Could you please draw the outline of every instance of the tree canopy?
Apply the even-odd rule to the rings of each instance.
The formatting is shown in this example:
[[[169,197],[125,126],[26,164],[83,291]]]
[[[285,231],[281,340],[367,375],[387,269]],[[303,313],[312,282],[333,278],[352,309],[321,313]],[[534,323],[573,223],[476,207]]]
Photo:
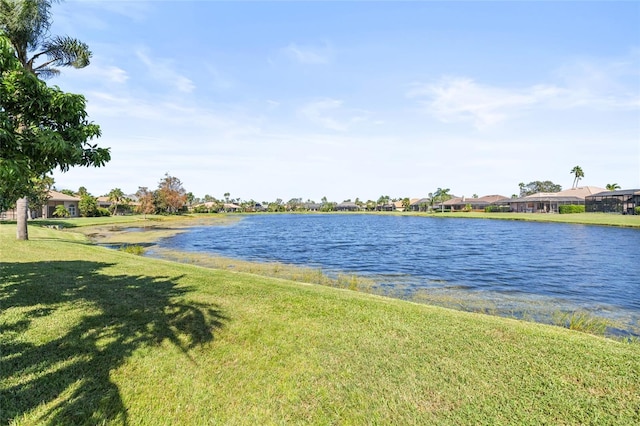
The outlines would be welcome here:
[[[552,193],[556,192],[560,192],[562,189],[561,185],[556,184],[551,181],[547,180],[548,181],[533,181],[527,184],[521,183],[519,184],[520,190],[520,197],[526,196],[541,192],[548,192]]]
[[[182,183],[177,177],[171,176],[167,173],[166,173],[164,178],[159,183],[157,193],[157,207],[160,212],[172,214],[181,210],[185,205],[187,201],[186,190],[183,188]]]
[[[40,178],[55,169],[66,171],[73,166],[102,166],[110,160],[109,148],[101,148],[88,142],[100,136],[100,129],[98,125],[88,121],[85,106],[85,98],[81,95],[65,93],[57,87],[49,87],[32,73],[25,69],[17,58],[11,43],[6,36],[0,34],[0,208],[6,209],[13,205],[18,199],[29,195],[32,179]]]

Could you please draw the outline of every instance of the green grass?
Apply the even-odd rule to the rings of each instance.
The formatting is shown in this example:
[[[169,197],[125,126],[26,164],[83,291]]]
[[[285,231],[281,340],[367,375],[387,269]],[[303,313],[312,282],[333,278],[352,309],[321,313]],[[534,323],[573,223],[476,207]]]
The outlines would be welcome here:
[[[560,328],[406,302],[351,291],[146,258],[89,244],[85,235],[32,226],[28,243],[15,241],[14,226],[0,224],[0,424],[24,425],[43,424],[191,425],[196,424],[608,424],[640,424],[640,347]]]
[[[611,324],[608,320],[595,316],[588,312],[584,311],[577,311],[575,312],[560,312],[556,313],[554,320],[557,325],[565,327],[569,329],[600,335],[604,334],[606,330]]]
[[[464,218],[487,219],[507,220],[562,223],[625,227],[640,228],[640,215],[626,215],[616,214],[594,213],[558,214],[528,213],[495,213],[473,212],[433,213],[417,213],[407,212],[398,214],[415,215],[432,217],[453,218]]]

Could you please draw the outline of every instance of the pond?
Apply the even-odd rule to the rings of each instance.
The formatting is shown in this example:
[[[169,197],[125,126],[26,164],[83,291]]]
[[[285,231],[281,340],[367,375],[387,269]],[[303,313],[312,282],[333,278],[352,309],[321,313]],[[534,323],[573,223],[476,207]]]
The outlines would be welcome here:
[[[431,301],[454,300],[462,307],[535,317],[544,311],[551,312],[584,310],[619,321],[624,329],[636,329],[640,323],[640,230],[632,229],[567,224],[390,215],[339,214],[289,215],[250,215],[232,225],[200,227],[161,241],[161,246],[177,250],[201,252],[259,262],[276,262],[320,268],[327,274],[351,273],[370,278],[386,293],[396,296]]]

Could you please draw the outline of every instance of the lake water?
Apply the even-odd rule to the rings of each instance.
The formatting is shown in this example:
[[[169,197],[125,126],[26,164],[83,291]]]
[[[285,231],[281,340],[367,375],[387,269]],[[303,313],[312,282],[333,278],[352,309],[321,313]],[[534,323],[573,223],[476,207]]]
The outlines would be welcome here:
[[[536,311],[585,310],[620,321],[623,329],[636,329],[640,323],[640,230],[610,227],[510,221],[406,216],[317,214],[313,215],[249,215],[233,225],[195,228],[161,242],[161,246],[180,250],[201,252],[259,262],[277,262],[321,268],[326,274],[353,273],[373,279],[381,289],[403,297],[431,300],[458,300],[461,307],[536,316]]]

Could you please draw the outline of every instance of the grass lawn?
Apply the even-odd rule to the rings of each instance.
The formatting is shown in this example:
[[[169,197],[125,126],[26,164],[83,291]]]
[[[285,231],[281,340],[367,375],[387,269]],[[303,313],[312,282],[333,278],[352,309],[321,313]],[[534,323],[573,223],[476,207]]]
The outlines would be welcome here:
[[[640,228],[640,215],[629,215],[597,213],[557,214],[527,213],[495,213],[473,212],[456,212],[434,213],[420,213],[409,212],[396,214],[405,214],[425,216],[429,217],[460,218],[490,219],[524,221],[548,222],[595,225]]]
[[[15,225],[0,226],[0,424],[24,425],[47,424],[191,425],[196,424],[534,424],[640,424],[640,343],[625,343],[550,326],[423,305],[351,291],[146,258],[91,245],[83,234],[31,226],[29,242],[15,241]]]

